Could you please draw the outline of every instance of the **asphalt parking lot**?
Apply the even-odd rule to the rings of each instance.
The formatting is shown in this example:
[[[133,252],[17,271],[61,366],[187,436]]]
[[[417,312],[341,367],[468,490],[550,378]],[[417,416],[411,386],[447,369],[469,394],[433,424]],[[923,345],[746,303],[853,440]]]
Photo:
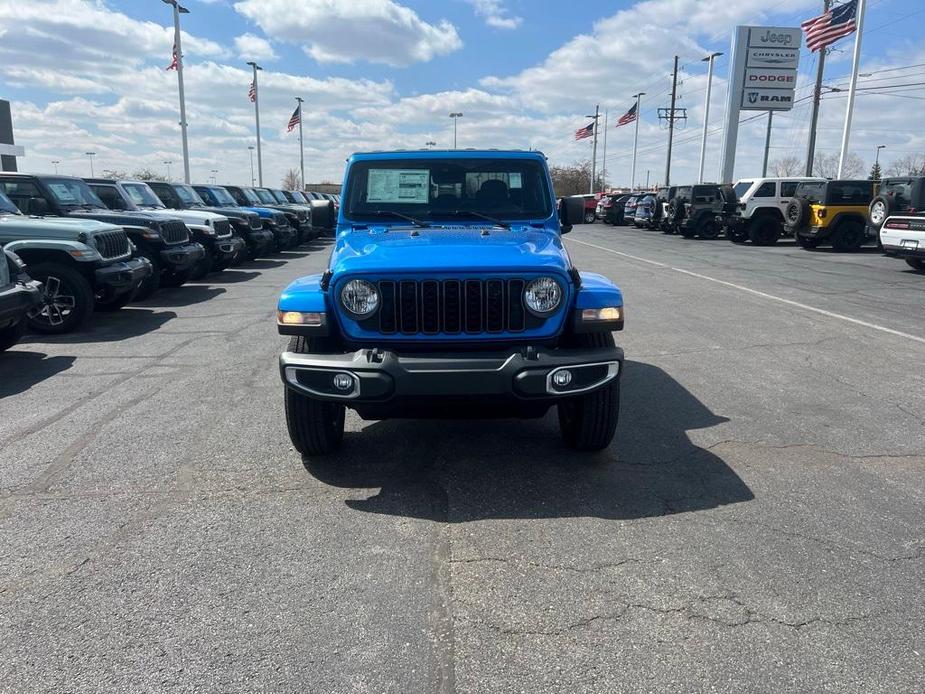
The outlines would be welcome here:
[[[541,421],[365,422],[349,417],[344,451],[335,461],[300,461],[286,434],[276,356],[283,346],[273,321],[276,296],[293,277],[322,269],[327,252],[323,243],[223,273],[93,321],[85,332],[45,340],[31,337],[0,358],[0,692],[695,692],[921,692],[925,670],[925,276],[877,253],[838,254],[783,245],[768,250],[598,225],[577,227],[566,241],[576,266],[613,277],[627,295],[627,330],[618,336],[627,353],[620,426],[613,447],[589,459],[562,447],[553,414]]]

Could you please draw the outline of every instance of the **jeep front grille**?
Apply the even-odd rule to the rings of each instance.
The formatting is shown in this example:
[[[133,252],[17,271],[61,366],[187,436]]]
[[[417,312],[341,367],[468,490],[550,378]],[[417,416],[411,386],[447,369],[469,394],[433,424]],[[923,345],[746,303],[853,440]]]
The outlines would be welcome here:
[[[378,282],[381,304],[378,314],[378,330],[384,334],[465,334],[521,332],[531,323],[540,322],[528,315],[523,303],[524,279],[494,279],[400,280],[382,280]]]
[[[298,210],[297,213],[297,217],[300,222],[304,222],[307,218],[307,213],[303,210]]]
[[[217,220],[212,224],[217,237],[224,238],[232,235],[231,223],[228,220]]]
[[[185,243],[189,241],[189,234],[188,229],[183,221],[179,220],[170,220],[162,222],[161,233],[166,243],[173,244]]]
[[[250,228],[254,230],[258,230],[262,229],[262,223],[259,215],[248,215],[248,219]]]
[[[129,240],[127,234],[122,230],[102,232],[94,235],[93,242],[96,249],[104,259],[110,260],[120,258],[128,255],[130,251]]]

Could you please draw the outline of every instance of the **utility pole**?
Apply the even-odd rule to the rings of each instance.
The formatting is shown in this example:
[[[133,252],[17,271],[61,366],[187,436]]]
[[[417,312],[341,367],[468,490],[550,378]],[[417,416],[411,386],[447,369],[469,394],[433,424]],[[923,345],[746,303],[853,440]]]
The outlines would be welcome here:
[[[87,152],[85,153],[88,157],[90,162],[91,178],[95,177],[93,161],[93,158],[96,154],[96,152]]]
[[[765,145],[762,172],[762,178],[767,176],[772,128],[773,111],[768,111],[768,119]]]
[[[589,118],[593,118],[593,137],[592,160],[590,191],[593,195],[595,191],[596,162],[598,135],[599,105],[596,105],[595,114],[587,116]]]
[[[858,0],[855,40],[855,45],[853,54],[852,71],[841,149],[838,170],[838,179],[843,177],[845,163],[847,159],[850,135],[858,77],[861,53],[862,37],[866,5],[866,0]]]
[[[604,130],[602,161],[602,193],[606,186],[606,163],[607,141],[608,117],[609,111],[605,109]]]
[[[305,182],[304,155],[302,112],[302,105],[304,100],[300,97],[294,97],[299,104],[298,108],[299,114],[299,133],[300,155],[300,162],[301,178],[300,183],[302,190],[304,190]]]
[[[251,62],[246,63],[253,68],[252,97],[255,107],[256,133],[258,172],[258,180],[261,187],[263,186],[261,141],[260,130],[259,105],[259,93],[257,77],[257,71],[263,69],[253,61]]]
[[[184,181],[187,185],[191,182],[185,99],[183,71],[183,58],[179,15],[189,13],[189,10],[182,6],[175,0],[162,0],[167,4],[172,5],[175,31],[174,42],[176,68],[178,79],[181,135],[184,169]]]
[[[708,72],[708,81],[705,100],[704,115],[700,158],[699,175],[698,182],[703,184],[704,176],[705,160],[711,97],[712,85],[715,59],[723,54],[720,52],[715,52],[702,60],[709,63]]]
[[[666,168],[665,181],[664,185],[669,187],[670,183],[671,163],[673,142],[674,124],[676,116],[675,110],[677,94],[677,79],[679,56],[674,56],[674,65],[670,111],[668,115],[669,131],[669,136]]]
[[[639,123],[641,119],[640,104],[641,106],[641,97],[647,93],[637,93],[634,97],[636,100],[636,107],[635,112],[636,116],[635,121],[635,126],[634,143],[632,164],[631,177],[631,189],[635,189],[635,180],[637,157],[639,127]]]
[[[819,52],[816,80],[814,89],[810,125],[805,173],[807,177],[812,176],[815,153],[817,130],[825,63],[827,48],[822,48]],[[831,0],[823,0],[823,13],[828,12],[831,7]]]

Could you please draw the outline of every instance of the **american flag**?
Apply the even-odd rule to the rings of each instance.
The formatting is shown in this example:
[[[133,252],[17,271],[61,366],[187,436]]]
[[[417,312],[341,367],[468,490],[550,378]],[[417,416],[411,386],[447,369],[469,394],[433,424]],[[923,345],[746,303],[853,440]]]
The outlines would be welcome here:
[[[806,36],[807,47],[813,52],[823,49],[840,39],[855,32],[856,28],[857,0],[849,0],[843,4],[807,21],[803,22],[801,26]]]
[[[588,138],[594,136],[594,127],[595,123],[593,122],[585,127],[578,129],[575,134],[575,140],[579,140]]]
[[[256,102],[257,96],[257,89],[256,82],[252,82],[249,87],[248,95],[250,102]]]
[[[164,69],[169,70],[178,70],[179,64],[179,57],[177,49],[176,43],[174,43],[172,54],[172,63]]]
[[[301,104],[300,104],[293,113],[288,123],[287,133],[292,131],[301,121]]]
[[[620,127],[631,123],[637,120],[637,104],[634,104],[628,111],[626,114],[621,117],[617,123],[616,127]]]

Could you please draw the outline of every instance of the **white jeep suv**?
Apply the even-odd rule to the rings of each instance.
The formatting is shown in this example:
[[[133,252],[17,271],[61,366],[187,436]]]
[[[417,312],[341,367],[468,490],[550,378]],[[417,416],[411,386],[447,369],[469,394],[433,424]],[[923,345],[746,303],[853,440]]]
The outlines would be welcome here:
[[[788,177],[786,178],[757,178],[740,180],[733,186],[739,203],[736,213],[722,221],[726,227],[727,238],[734,243],[742,243],[750,239],[753,244],[765,246],[773,245],[786,233],[784,227],[784,213],[796,190],[798,182],[824,182],[825,179],[805,177]]]

